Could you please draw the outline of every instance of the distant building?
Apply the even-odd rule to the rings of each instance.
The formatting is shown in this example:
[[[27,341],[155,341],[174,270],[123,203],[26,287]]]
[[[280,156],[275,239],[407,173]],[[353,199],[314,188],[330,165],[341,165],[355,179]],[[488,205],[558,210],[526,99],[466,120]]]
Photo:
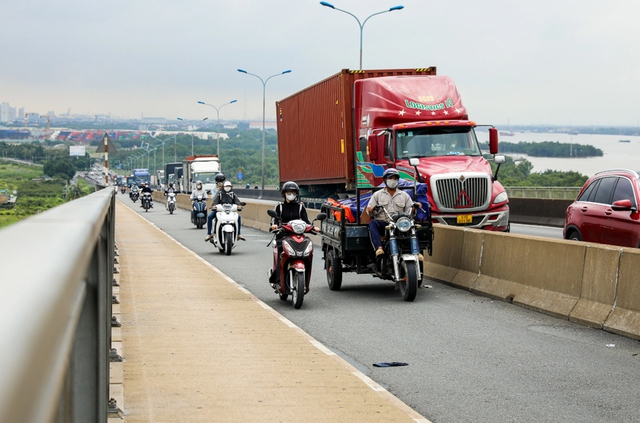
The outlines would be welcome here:
[[[265,121],[264,125],[265,129],[266,130],[270,129],[275,130],[277,130],[277,125],[275,121]],[[249,129],[260,129],[260,131],[263,127],[263,123],[264,122],[261,121],[257,122],[249,122]]]

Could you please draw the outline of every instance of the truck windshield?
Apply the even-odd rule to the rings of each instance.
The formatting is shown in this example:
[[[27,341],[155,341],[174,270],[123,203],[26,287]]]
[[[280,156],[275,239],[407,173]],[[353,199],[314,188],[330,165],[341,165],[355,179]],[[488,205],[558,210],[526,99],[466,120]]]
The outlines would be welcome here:
[[[204,184],[208,184],[215,183],[215,177],[217,174],[217,172],[200,172],[198,173],[194,173],[193,176],[193,180],[195,181],[199,180],[200,181]]]
[[[459,155],[470,156],[480,156],[481,152],[478,146],[475,134],[472,127],[452,127],[448,128],[439,126],[428,128],[416,128],[404,130],[400,130],[396,132],[396,149],[397,159],[404,159],[416,157],[429,157]]]

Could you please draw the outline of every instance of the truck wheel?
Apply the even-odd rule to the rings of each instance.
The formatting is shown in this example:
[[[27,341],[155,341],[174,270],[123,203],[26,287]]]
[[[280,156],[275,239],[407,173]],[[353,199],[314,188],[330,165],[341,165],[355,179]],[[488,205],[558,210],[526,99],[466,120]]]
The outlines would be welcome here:
[[[293,277],[293,285],[294,289],[292,293],[292,300],[294,304],[294,308],[297,309],[301,308],[304,299],[305,283],[305,274],[300,272],[294,272]]]
[[[404,301],[414,301],[417,291],[418,284],[417,275],[417,267],[415,262],[411,262],[403,261],[402,266],[404,275],[402,280],[400,282],[400,291]]]
[[[336,291],[341,289],[342,279],[342,266],[341,259],[337,255],[333,249],[332,249],[327,252],[326,261],[326,266],[327,282],[329,287],[331,291]]]

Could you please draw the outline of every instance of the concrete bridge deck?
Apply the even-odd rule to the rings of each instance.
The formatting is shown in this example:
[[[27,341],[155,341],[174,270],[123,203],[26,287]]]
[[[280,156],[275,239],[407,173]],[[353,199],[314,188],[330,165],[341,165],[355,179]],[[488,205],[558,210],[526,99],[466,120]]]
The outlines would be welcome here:
[[[429,422],[427,420],[216,269],[118,201],[116,216],[116,239],[120,255],[119,284],[121,353],[125,360],[122,364],[123,400],[117,405],[122,409],[125,422],[364,422]]]

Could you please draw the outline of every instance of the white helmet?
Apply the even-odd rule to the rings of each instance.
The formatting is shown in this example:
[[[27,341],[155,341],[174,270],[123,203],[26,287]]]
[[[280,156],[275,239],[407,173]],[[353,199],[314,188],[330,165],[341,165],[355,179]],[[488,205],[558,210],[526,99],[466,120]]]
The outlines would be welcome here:
[[[199,179],[196,183],[196,187],[199,189],[203,188],[202,187],[202,183]]]
[[[232,187],[232,183],[228,180],[224,182],[223,187],[224,191],[227,192],[231,191]]]

